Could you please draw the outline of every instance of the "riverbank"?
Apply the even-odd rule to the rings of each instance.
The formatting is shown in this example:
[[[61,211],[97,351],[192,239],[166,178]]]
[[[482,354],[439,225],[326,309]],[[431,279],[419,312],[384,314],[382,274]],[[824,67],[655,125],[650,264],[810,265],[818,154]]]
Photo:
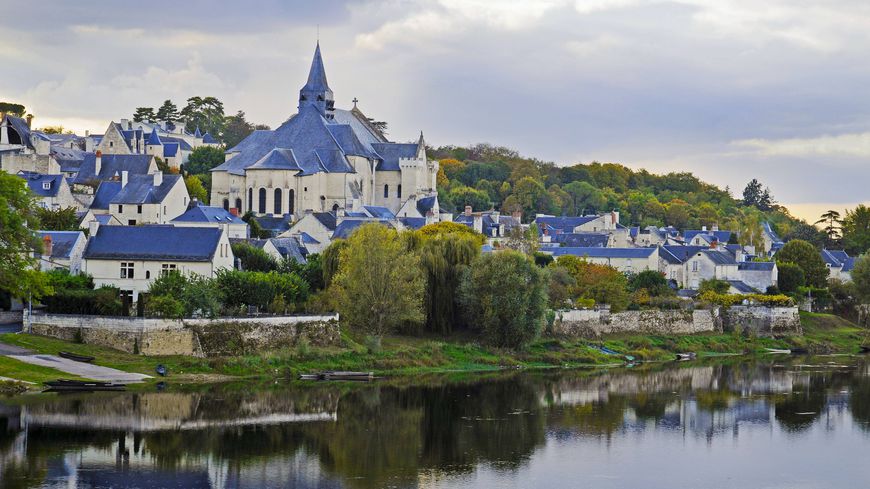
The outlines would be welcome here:
[[[742,355],[761,355],[772,349],[806,348],[810,353],[833,353],[856,354],[866,338],[866,331],[839,317],[823,314],[800,313],[804,335],[777,339],[716,333],[689,335],[613,335],[596,340],[543,338],[521,352],[484,347],[469,336],[455,336],[447,339],[394,336],[384,338],[379,349],[368,348],[364,339],[345,334],[340,347],[318,348],[303,344],[291,349],[283,349],[254,355],[212,358],[198,358],[179,356],[147,356],[131,354],[107,348],[24,334],[0,334],[0,342],[27,348],[36,352],[54,354],[61,350],[96,357],[96,364],[124,371],[153,375],[156,365],[163,364],[169,369],[171,381],[195,383],[224,381],[242,378],[296,378],[300,373],[324,370],[362,370],[392,376],[455,371],[480,372],[516,368],[576,368],[596,366],[619,366],[625,364],[625,354],[644,362],[673,360],[675,353],[693,352],[701,356]],[[12,375],[4,373],[0,375],[30,382],[44,382],[52,373],[17,366]],[[157,376],[150,383],[164,380]],[[602,349],[619,353],[606,354]],[[7,370],[0,364],[0,372]]]

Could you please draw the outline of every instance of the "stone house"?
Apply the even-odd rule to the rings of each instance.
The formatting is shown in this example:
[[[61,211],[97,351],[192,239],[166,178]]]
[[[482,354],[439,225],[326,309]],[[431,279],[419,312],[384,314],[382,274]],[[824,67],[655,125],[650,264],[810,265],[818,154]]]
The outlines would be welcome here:
[[[738,262],[738,267],[740,278],[742,282],[760,292],[766,292],[767,288],[778,285],[778,270],[776,262],[763,262],[748,261],[744,262]]]
[[[638,273],[648,270],[659,270],[659,249],[654,247],[646,248],[582,248],[560,247],[549,249],[540,249],[544,253],[552,254],[554,258],[568,255],[582,257],[592,263],[610,266],[624,273]]]
[[[332,236],[336,229],[338,224],[338,215],[334,212],[314,212],[306,211],[299,220],[295,222],[289,230],[279,235],[278,238],[293,237],[297,237],[311,253],[319,253],[331,243]]]
[[[26,172],[21,172],[17,175],[25,180],[30,191],[36,196],[38,205],[46,209],[53,210],[57,210],[72,207],[80,210],[84,209],[84,205],[75,198],[65,177],[61,174],[53,175],[49,175]]]
[[[121,177],[120,188],[109,202],[109,213],[125,225],[153,224],[166,224],[184,213],[190,200],[184,181],[180,175],[164,175],[160,172],[149,175],[138,175],[128,176],[124,171]]]
[[[164,123],[145,121],[136,122],[121,118],[120,122],[111,121],[104,134],[97,137],[89,136],[89,145],[93,151],[100,151],[104,154],[133,155],[147,155],[162,159],[171,167],[178,168],[188,160],[189,156],[195,148],[202,146],[209,146],[218,147],[219,143],[209,134],[201,134],[198,128],[194,134],[187,133],[181,124],[177,126]]]
[[[626,248],[634,246],[630,234],[630,229],[619,223],[619,212],[614,211],[607,214],[583,216],[554,216],[542,214],[538,214],[533,222],[541,235],[572,234],[587,233],[604,234],[609,235],[608,246],[615,248]]]
[[[36,253],[42,271],[59,270],[66,270],[73,275],[80,274],[82,267],[82,259],[87,240],[83,232],[79,231],[37,231],[42,245],[41,253]]]
[[[84,252],[84,262],[82,271],[93,276],[96,286],[108,285],[120,288],[123,295],[129,296],[136,302],[140,293],[147,292],[152,282],[163,273],[174,271],[211,278],[221,269],[233,269],[234,259],[226,231],[220,228],[206,227],[179,227],[168,225],[122,226],[99,226],[95,224],[91,228],[91,234]]]
[[[844,250],[831,250],[823,249],[820,253],[823,261],[824,261],[829,271],[829,280],[837,280],[843,282],[847,282],[851,281],[851,271],[854,265],[855,258],[849,256]]]
[[[170,223],[176,226],[199,227],[212,227],[225,228],[230,239],[238,238],[247,239],[250,235],[250,230],[248,224],[238,216],[222,208],[218,207],[207,206],[198,201],[194,200],[189,206],[186,211],[177,217],[172,219]]]

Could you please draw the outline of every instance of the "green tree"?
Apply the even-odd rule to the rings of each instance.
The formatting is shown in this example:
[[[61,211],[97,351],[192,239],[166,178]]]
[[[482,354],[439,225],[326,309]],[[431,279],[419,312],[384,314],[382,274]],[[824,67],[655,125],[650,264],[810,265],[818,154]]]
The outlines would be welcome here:
[[[785,244],[782,249],[777,252],[775,256],[777,263],[792,263],[798,266],[803,270],[806,280],[806,284],[810,286],[822,288],[826,286],[829,271],[824,263],[818,250],[808,242],[800,240],[792,240]]]
[[[538,267],[525,255],[511,251],[483,254],[476,258],[463,279],[460,289],[460,297],[468,324],[481,330],[488,343],[499,347],[522,348],[536,338],[543,325],[547,301],[548,276],[546,271]]]
[[[618,312],[625,309],[629,305],[628,281],[625,275],[614,268],[609,266],[592,263],[583,258],[569,255],[565,255],[558,258],[552,266],[565,268],[574,278],[577,284],[572,292],[574,298],[594,300],[597,304],[609,304],[612,312]]]
[[[536,180],[531,177],[524,177],[515,183],[512,195],[505,201],[503,206],[507,212],[512,212],[516,210],[521,210],[524,215],[533,215],[537,213],[548,213],[552,211],[552,204],[549,193],[541,182]]]
[[[484,244],[486,238],[483,234],[479,233],[470,227],[463,224],[447,221],[442,221],[436,223],[425,225],[419,231],[424,238],[432,238],[455,234],[471,237],[480,245]]]
[[[606,202],[600,190],[589,183],[584,181],[573,181],[563,186],[563,190],[569,194],[571,198],[571,215],[577,215],[594,214],[599,211],[604,209]]]
[[[823,231],[827,236],[828,242],[829,245],[836,242],[840,235],[840,230],[841,216],[839,212],[835,210],[828,210],[820,216],[820,219],[815,222],[816,225],[820,224],[824,224]]]
[[[689,204],[684,201],[677,199],[670,201],[666,207],[665,218],[667,224],[677,229],[682,230],[686,229],[688,223],[691,216]]]
[[[670,295],[672,291],[669,286],[664,274],[656,270],[647,270],[632,276],[629,281],[629,287],[631,291],[637,291],[643,289],[651,296]]]
[[[548,291],[549,307],[553,309],[564,309],[573,307],[573,294],[577,284],[576,280],[569,272],[566,268],[562,267],[551,266],[550,269]]]
[[[339,311],[349,326],[379,338],[388,333],[409,325],[421,324],[425,318],[423,308],[424,280],[419,257],[406,251],[403,241],[395,230],[379,224],[366,224],[353,233],[347,241],[347,247],[341,250],[339,271],[333,282],[339,297]]]
[[[857,206],[853,211],[847,211],[842,221],[842,240],[844,247],[850,254],[857,255],[864,253],[870,249],[870,208],[862,204]]]
[[[249,135],[255,130],[255,126],[246,120],[245,113],[240,110],[234,115],[226,117],[222,137],[223,142],[227,148],[231,148],[235,146]]]
[[[178,107],[170,100],[165,100],[163,104],[159,108],[156,114],[156,120],[167,123],[173,123],[179,120]]]
[[[465,206],[471,206],[474,211],[483,211],[488,210],[492,207],[489,195],[485,192],[472,188],[464,186],[460,186],[450,190],[448,197],[458,211],[463,213]]]
[[[10,114],[17,117],[24,117],[26,112],[25,106],[20,104],[14,103],[4,102],[0,102],[0,112]]]
[[[273,271],[278,269],[279,265],[277,261],[262,249],[251,245],[245,242],[232,244],[232,249],[234,257],[239,260],[242,270],[248,271],[267,272]]]
[[[863,301],[864,302],[870,301],[870,255],[864,254],[857,258],[851,273],[852,283],[853,281],[855,290]]]
[[[36,207],[32,196],[23,179],[0,170],[0,291],[5,291],[14,297],[25,298],[31,296],[37,298],[51,292],[46,277],[33,267],[37,265],[31,251],[41,249],[42,244],[30,227],[36,228],[38,219],[34,211]]]
[[[328,289],[335,277],[338,273],[340,264],[340,258],[342,250],[347,247],[348,243],[343,239],[337,239],[332,241],[330,245],[323,251],[321,259],[324,288]]]
[[[184,164],[184,170],[187,174],[196,175],[205,174],[215,167],[223,163],[225,159],[224,151],[220,148],[211,146],[199,146],[192,151],[188,159],[188,162]]]
[[[209,198],[208,193],[201,180],[197,175],[188,175],[183,178],[189,195],[192,199],[196,199],[205,204],[209,204]]]
[[[185,128],[189,133],[193,133],[198,129],[203,133],[207,132],[218,138],[220,138],[223,131],[225,120],[223,103],[216,98],[211,96],[203,97],[195,96],[187,99],[187,105],[179,112],[185,121]]]
[[[806,241],[818,248],[825,246],[827,236],[815,226],[809,224],[805,222],[801,221],[794,224],[788,232],[784,234],[783,238],[787,241],[796,240],[801,240]]]
[[[425,240],[420,251],[420,261],[426,281],[426,290],[424,302],[426,317],[426,330],[449,335],[461,322],[459,311],[458,291],[463,271],[480,253],[480,245],[476,237],[462,233],[450,233],[433,237]]]
[[[73,134],[73,132],[65,129],[62,125],[55,126],[46,126],[40,129],[40,131],[46,134],[58,134],[56,135],[65,134]]]
[[[153,108],[149,107],[138,107],[135,111],[133,118],[133,122],[152,121],[156,121],[157,119]]]
[[[62,231],[76,231],[80,230],[79,223],[79,219],[76,213],[77,211],[75,207],[69,207],[52,210],[41,207],[36,207],[36,214],[41,230]]]
[[[806,278],[802,268],[793,263],[784,262],[777,264],[778,273],[777,284],[780,291],[787,294],[797,292],[799,288],[806,285]]]
[[[727,294],[730,289],[730,285],[727,281],[716,279],[707,279],[700,282],[698,290],[700,294],[707,292],[713,292],[719,294]]]

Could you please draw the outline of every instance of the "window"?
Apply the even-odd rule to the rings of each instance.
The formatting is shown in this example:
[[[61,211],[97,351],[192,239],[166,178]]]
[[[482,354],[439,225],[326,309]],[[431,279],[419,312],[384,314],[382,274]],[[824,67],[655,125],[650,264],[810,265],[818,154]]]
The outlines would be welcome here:
[[[281,188],[274,189],[274,214],[278,215],[282,214],[282,203],[283,197]]]
[[[43,190],[50,190],[51,188],[51,182],[43,182],[42,186]]]
[[[142,205],[137,205],[137,213],[140,214],[142,213]]]
[[[223,199],[223,209],[227,211],[229,211],[229,199]]]
[[[133,226],[137,225],[137,220],[133,219],[129,219],[128,222],[128,226]]]
[[[167,208],[164,204],[163,209],[163,213],[165,216],[167,212]],[[185,204],[186,206],[186,203]]]
[[[113,141],[109,141],[109,147],[112,148],[114,144]]]
[[[692,264],[692,270],[693,272],[697,272],[699,269],[698,263],[697,261],[693,261]]]
[[[264,214],[266,213],[266,197],[267,193],[265,188],[260,188],[259,191],[259,213]]]
[[[386,198],[388,198],[389,194],[389,187],[388,185],[384,185],[383,197]]]
[[[247,208],[250,210],[254,209],[253,208],[253,189],[249,187],[248,192],[248,204]]]
[[[130,279],[134,278],[134,262],[121,262],[120,269],[120,278],[125,279]]]
[[[339,210],[340,206],[336,203],[335,203],[332,208],[333,213],[334,212],[337,212]]]
[[[165,275],[171,272],[177,271],[177,265],[175,264],[162,264],[161,269],[161,276]]]
[[[293,189],[288,190],[288,213],[293,214],[295,210],[295,193]]]
[[[118,211],[119,213],[123,213],[123,205],[119,204],[118,207]]]
[[[402,197],[402,186],[400,183],[397,187],[397,197],[400,198]]]
[[[241,214],[242,204],[242,199],[240,198],[236,198],[235,203],[235,207]]]
[[[145,278],[148,279],[150,279],[150,271],[148,270],[146,270],[145,274]]]

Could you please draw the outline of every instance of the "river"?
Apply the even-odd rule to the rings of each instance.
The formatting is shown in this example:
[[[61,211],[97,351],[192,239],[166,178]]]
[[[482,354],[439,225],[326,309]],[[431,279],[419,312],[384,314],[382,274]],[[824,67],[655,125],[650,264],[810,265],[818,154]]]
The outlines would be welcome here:
[[[379,488],[383,487],[456,488],[856,488],[869,486],[866,463],[870,449],[870,364],[851,357],[784,358],[759,361],[737,358],[603,371],[572,370],[436,376],[378,381],[368,384],[286,382],[188,386],[169,384],[160,392],[71,394],[41,394],[0,400],[0,487],[80,488]]]

